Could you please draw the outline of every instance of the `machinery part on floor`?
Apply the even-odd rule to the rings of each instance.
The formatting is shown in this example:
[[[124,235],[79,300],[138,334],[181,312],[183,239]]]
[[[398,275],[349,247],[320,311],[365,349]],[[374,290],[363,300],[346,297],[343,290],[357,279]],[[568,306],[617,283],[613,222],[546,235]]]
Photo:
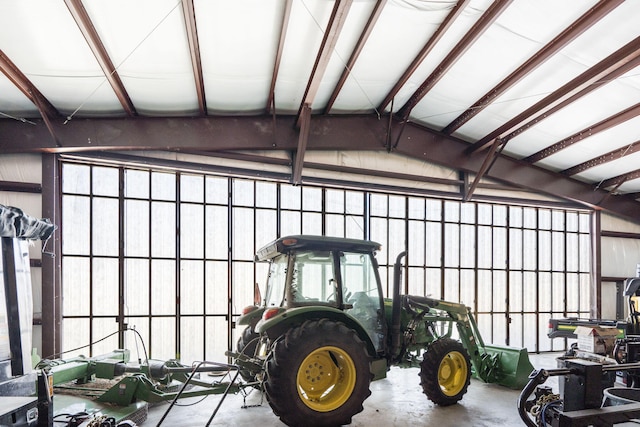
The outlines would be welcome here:
[[[270,262],[264,304],[246,307],[237,323],[252,329],[260,338],[253,356],[248,351],[226,352],[240,365],[253,366],[252,377],[264,381],[267,398],[272,408],[282,421],[290,425],[308,424],[312,420],[315,425],[333,425],[347,422],[362,409],[362,402],[369,394],[369,381],[384,378],[390,366],[420,367],[423,389],[428,398],[439,405],[449,405],[459,401],[466,392],[471,374],[483,381],[519,388],[525,385],[529,374],[533,369],[525,349],[485,345],[470,309],[466,305],[421,296],[401,295],[404,251],[397,256],[393,272],[393,299],[385,299],[375,254],[381,248],[378,243],[356,239],[301,235],[280,238],[260,249],[255,260]],[[460,342],[451,339],[456,327]],[[303,344],[302,336],[309,337],[312,344]],[[350,336],[348,347],[343,341],[343,336]],[[259,368],[266,365],[266,378]],[[324,369],[331,369],[331,380]]]
[[[84,405],[85,418],[103,416],[120,423],[126,420],[141,422],[146,419],[147,402],[153,403],[165,401],[171,401],[164,418],[180,398],[201,396],[205,397],[213,394],[222,395],[209,423],[211,423],[221,405],[229,393],[234,393],[246,387],[256,387],[256,382],[241,383],[238,379],[240,366],[214,362],[201,362],[192,366],[181,365],[177,360],[162,361],[152,360],[138,364],[129,363],[129,350],[116,350],[110,353],[92,358],[78,357],[67,360],[43,360],[39,365],[40,373],[49,379],[50,388],[58,391],[54,397],[49,397],[49,402],[58,403],[50,418],[79,411],[66,409]],[[109,383],[107,390],[90,386],[99,379],[115,380]],[[200,373],[216,373],[215,380],[207,381],[200,378]],[[41,400],[47,404],[48,387],[43,387]],[[144,410],[144,417],[141,421],[132,415]],[[60,394],[63,390],[77,394],[72,396]],[[246,369],[255,369],[249,361]],[[181,386],[179,391],[173,391],[177,385]],[[92,400],[86,399],[82,396],[92,396]],[[74,420],[69,424],[81,425]],[[187,386],[198,386],[188,390]],[[42,426],[52,426],[51,422]],[[49,404],[48,411],[53,406]]]
[[[587,319],[574,317],[550,319],[548,333],[549,338],[556,338],[560,337],[567,338],[576,338],[575,329],[579,326],[590,326],[613,327],[617,328],[619,332],[617,338],[621,339],[629,335],[640,335],[640,312],[637,305],[640,294],[640,264],[637,265],[637,277],[625,279],[625,286],[624,295],[627,299],[628,311],[628,316],[626,320],[594,319]]]
[[[226,369],[227,375],[232,371],[236,371],[230,382],[226,384],[222,396],[206,425],[206,427],[210,426],[225,399],[231,390],[236,387],[235,384],[240,371],[238,366],[222,364],[220,363],[203,361],[193,366],[192,370],[188,378],[183,383],[178,393],[174,397],[169,406],[155,427],[158,427],[162,424],[172,409],[180,398],[185,396],[185,391],[188,385],[193,384],[196,374],[207,370],[206,366],[212,367],[214,369],[208,371],[218,372],[222,369]],[[218,384],[222,387],[222,382]]]
[[[266,378],[265,387],[267,398],[272,408],[285,424],[298,426],[302,425],[315,426],[315,422],[320,421],[322,425],[343,425],[350,424],[352,415],[363,410],[362,402],[370,395],[369,384],[373,376],[369,369],[370,360],[364,343],[355,332],[342,323],[326,319],[307,321],[301,325],[291,329],[275,343],[266,363]],[[321,418],[317,418],[318,413],[324,414]]]
[[[592,425],[606,427],[640,418],[640,403],[634,403],[603,407],[603,397],[608,386],[613,383],[612,379],[617,371],[632,370],[640,370],[640,363],[604,365],[580,359],[565,359],[565,368],[533,370],[529,377],[529,381],[520,394],[517,405],[519,416],[525,424],[530,427],[550,426],[555,427],[575,427]],[[548,378],[554,376],[560,376],[560,394],[553,394],[550,387],[542,386]]]

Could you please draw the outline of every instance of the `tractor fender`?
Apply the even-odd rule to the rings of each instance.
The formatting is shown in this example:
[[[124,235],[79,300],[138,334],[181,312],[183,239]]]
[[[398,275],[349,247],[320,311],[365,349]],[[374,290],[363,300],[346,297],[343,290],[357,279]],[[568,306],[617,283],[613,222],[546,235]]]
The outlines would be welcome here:
[[[283,335],[290,329],[300,325],[308,320],[324,318],[344,323],[348,328],[353,329],[366,344],[368,353],[372,356],[376,356],[376,350],[368,334],[358,321],[353,317],[341,310],[332,307],[318,306],[300,307],[289,309],[267,320],[261,319],[255,327],[255,331],[260,334],[264,333],[272,341]]]
[[[255,307],[257,308],[239,317],[236,323],[239,325],[244,325],[248,326],[250,325],[254,325],[261,319],[263,314],[267,307]]]

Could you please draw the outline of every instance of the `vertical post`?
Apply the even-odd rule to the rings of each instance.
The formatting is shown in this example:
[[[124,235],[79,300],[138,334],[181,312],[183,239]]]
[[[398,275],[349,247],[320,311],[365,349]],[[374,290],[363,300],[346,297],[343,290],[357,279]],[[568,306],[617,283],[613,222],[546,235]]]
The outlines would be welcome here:
[[[37,405],[38,413],[38,418],[37,427],[49,427],[54,425],[53,416],[53,376],[43,369],[38,373],[37,386],[37,391],[38,401]]]
[[[53,254],[52,256],[42,256],[42,356],[57,355],[62,351],[62,307],[61,284],[61,260],[62,256],[61,245],[61,239],[62,229],[60,200],[61,202],[61,184],[60,169],[57,154],[42,154],[42,217],[50,219],[52,223],[58,225],[58,231],[54,232],[49,242],[47,250]]]
[[[590,313],[590,317],[596,319],[601,318],[601,300],[602,296],[601,279],[601,212],[597,210],[591,214],[591,228],[590,232],[591,242],[591,290]]]

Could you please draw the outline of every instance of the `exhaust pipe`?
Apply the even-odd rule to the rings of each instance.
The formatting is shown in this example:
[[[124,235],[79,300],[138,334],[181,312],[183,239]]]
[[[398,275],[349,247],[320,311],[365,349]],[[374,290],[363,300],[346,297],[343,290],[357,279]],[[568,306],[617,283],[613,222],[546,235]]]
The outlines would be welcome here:
[[[401,311],[400,288],[402,280],[402,258],[406,256],[407,252],[403,250],[397,257],[394,265],[393,286],[392,318],[392,335],[391,344],[392,342],[391,351],[392,359],[396,359],[399,355],[401,348],[401,334],[400,330],[401,316]]]

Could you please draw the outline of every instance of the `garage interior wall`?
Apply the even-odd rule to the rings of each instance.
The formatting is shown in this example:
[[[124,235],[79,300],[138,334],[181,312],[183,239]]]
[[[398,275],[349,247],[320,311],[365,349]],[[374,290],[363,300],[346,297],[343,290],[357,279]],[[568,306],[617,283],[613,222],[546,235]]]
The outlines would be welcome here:
[[[0,182],[29,184],[28,191],[6,184],[0,192],[0,204],[15,206],[34,216],[42,216],[42,195],[36,189],[42,185],[42,163],[40,155],[0,155]],[[601,271],[602,278],[614,278],[633,277],[636,273],[636,265],[640,260],[639,240],[635,236],[640,226],[603,213],[601,223],[602,230],[614,232],[600,239]],[[458,178],[457,172],[437,166],[385,154],[365,153],[308,153],[310,161],[342,165],[346,164],[376,170],[387,168],[400,169],[409,174],[447,179]],[[201,157],[170,153],[134,153],[139,157],[145,158],[145,166],[154,165],[153,170],[169,169],[164,162],[168,160],[177,161],[186,166],[185,174],[200,174],[215,168],[218,175],[228,168],[239,170],[253,170],[256,176],[275,176],[279,173],[286,175],[291,169],[226,159],[212,160],[208,158],[203,161]],[[412,187],[410,191],[431,199],[441,192],[454,194],[457,190],[455,186],[444,183],[406,181],[396,180],[391,187],[389,181],[376,177],[351,176],[347,174],[329,173],[314,169],[305,172],[305,177],[317,185],[329,176],[335,182],[355,181],[354,190],[365,182],[373,187],[377,185],[390,187],[386,191]],[[42,284],[39,260],[44,256],[38,242],[31,247],[32,271],[34,290],[34,344],[41,355],[41,331],[40,320],[42,309]],[[615,318],[616,311],[610,312],[617,299],[615,281],[602,283],[600,307],[591,307],[592,313],[601,308],[603,318]],[[478,197],[512,197],[520,202],[529,199],[538,203],[550,200],[544,196],[504,189],[496,190],[486,188],[477,190]],[[214,322],[220,330],[230,330],[229,319],[222,317]],[[398,252],[402,246],[392,240],[383,242],[390,252]],[[256,267],[255,277],[262,282],[264,275],[260,267]],[[557,349],[555,344],[530,351]],[[109,330],[106,321],[104,329],[95,332],[94,340],[102,332]],[[126,338],[130,346],[138,345],[133,338]],[[283,154],[271,153],[268,155],[276,157]],[[226,341],[217,344],[224,347]],[[245,295],[246,299],[250,300],[250,295]],[[625,234],[622,238],[616,234]],[[200,161],[204,166],[197,166]],[[185,328],[191,327],[185,323]]]

